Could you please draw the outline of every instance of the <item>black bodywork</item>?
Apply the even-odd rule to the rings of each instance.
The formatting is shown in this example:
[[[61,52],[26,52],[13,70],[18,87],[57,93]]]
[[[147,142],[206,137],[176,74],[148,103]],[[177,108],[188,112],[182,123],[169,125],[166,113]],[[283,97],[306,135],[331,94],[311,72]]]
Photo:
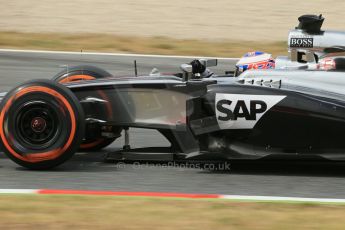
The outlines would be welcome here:
[[[184,81],[174,76],[157,77],[113,78],[83,82],[71,83],[66,85],[79,99],[84,109],[86,120],[86,137],[91,138],[98,136],[119,136],[122,130],[134,127],[156,129],[170,141],[172,147],[157,152],[165,153],[172,159],[257,159],[268,156],[307,156],[314,155],[336,160],[343,160],[345,155],[345,143],[343,139],[345,135],[345,108],[344,95],[326,90],[322,91],[312,84],[308,87],[300,87],[281,77],[272,78],[268,81],[257,79],[247,80],[228,77],[224,77]],[[126,149],[119,153],[123,160],[127,156],[136,157],[145,159],[145,150],[134,150]],[[109,107],[113,108],[111,114],[104,112]],[[271,103],[271,98],[277,101]],[[219,95],[224,99],[218,100]],[[147,152],[154,151],[150,148]]]

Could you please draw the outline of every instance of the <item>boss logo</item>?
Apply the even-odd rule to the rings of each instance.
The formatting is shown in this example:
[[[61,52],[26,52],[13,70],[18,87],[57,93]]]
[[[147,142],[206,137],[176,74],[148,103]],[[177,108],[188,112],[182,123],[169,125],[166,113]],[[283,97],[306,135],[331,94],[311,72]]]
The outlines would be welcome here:
[[[290,41],[290,47],[309,48],[313,48],[313,38],[291,38]]]
[[[267,95],[254,95],[232,94],[216,94],[215,106],[216,116],[218,124],[221,129],[252,129],[255,125],[266,112],[272,107],[278,103],[287,96]]]

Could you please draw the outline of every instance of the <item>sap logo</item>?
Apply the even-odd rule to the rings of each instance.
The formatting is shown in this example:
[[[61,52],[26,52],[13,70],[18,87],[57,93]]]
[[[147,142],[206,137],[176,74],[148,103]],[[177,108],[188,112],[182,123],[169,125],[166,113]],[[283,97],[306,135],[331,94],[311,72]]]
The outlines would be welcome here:
[[[217,109],[219,112],[225,114],[222,116],[218,116],[218,120],[224,121],[231,120],[237,120],[237,118],[244,118],[247,120],[256,120],[256,116],[257,114],[265,112],[267,109],[267,105],[264,101],[254,100],[250,101],[250,109],[248,109],[244,100],[239,100],[237,101],[233,111],[230,110],[229,107],[233,102],[229,100],[223,99],[217,102]]]
[[[313,38],[291,38],[290,41],[290,47],[294,47],[307,48],[313,48]]]
[[[252,129],[255,125],[266,112],[272,107],[278,103],[287,96],[267,95],[255,95],[233,94],[216,94],[215,102],[215,106],[216,116],[218,124],[221,129]]]

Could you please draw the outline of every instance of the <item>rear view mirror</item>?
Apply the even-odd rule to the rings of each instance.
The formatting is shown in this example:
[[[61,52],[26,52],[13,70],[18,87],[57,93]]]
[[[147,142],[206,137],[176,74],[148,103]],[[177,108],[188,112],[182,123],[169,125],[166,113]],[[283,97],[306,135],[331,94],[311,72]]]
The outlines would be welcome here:
[[[218,59],[200,59],[200,61],[206,68],[208,67],[212,67],[217,66],[218,63]]]
[[[193,70],[192,65],[188,64],[182,64],[180,67],[183,72],[188,73],[192,73],[192,68]]]

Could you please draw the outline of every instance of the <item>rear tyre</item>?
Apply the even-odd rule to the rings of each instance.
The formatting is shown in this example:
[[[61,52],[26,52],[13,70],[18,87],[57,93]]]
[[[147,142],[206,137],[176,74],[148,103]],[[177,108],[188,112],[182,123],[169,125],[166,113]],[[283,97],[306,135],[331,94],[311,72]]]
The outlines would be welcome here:
[[[53,77],[53,80],[60,83],[65,83],[79,81],[84,80],[92,80],[106,78],[113,76],[111,74],[104,70],[94,66],[84,65],[76,66],[64,70],[60,72]],[[103,138],[91,139],[84,139],[80,146],[80,150],[85,151],[96,151],[104,148],[114,142],[117,138],[107,138],[101,137]],[[109,100],[108,96],[104,92],[100,91],[96,91],[95,93],[99,94],[98,96],[106,100]],[[112,114],[112,108],[106,108],[106,112],[105,117],[111,118]]]
[[[83,110],[78,100],[72,92],[64,86],[48,80],[35,80],[24,83],[18,86],[5,95],[0,105],[0,133],[3,150],[8,157],[21,166],[31,169],[49,169],[58,166],[73,156],[77,150],[82,140],[84,133],[84,117]]]
[[[75,66],[67,68],[58,73],[54,76],[52,80],[53,80],[60,83],[65,83],[84,80],[92,80],[110,77],[112,76],[110,73],[100,68],[94,66],[86,65],[78,65],[80,66]]]

